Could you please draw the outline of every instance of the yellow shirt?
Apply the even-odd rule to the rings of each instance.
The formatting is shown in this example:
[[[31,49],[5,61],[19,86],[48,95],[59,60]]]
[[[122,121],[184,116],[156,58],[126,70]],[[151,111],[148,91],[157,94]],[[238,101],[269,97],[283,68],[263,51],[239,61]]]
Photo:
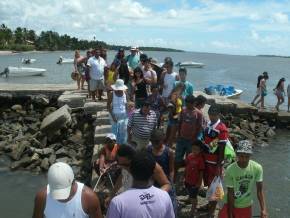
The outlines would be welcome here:
[[[176,112],[177,114],[181,113],[182,109],[182,99],[180,98],[178,98],[176,102]]]
[[[114,84],[115,83],[114,78],[115,72],[111,70],[108,71],[107,83],[110,85]]]

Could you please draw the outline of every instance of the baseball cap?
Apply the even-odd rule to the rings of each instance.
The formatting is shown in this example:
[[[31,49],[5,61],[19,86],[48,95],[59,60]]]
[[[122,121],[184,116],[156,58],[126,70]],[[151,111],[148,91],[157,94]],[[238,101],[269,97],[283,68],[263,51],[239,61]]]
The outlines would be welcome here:
[[[112,140],[116,140],[116,135],[112,133],[108,133],[106,136],[106,138],[108,138]]]
[[[239,141],[237,148],[236,153],[240,153],[251,154],[253,153],[252,148],[252,143],[248,140],[241,140],[243,141]]]
[[[62,162],[58,162],[52,165],[51,165],[48,171],[48,182],[50,193],[53,199],[59,200],[63,200],[68,198],[70,194],[71,188],[74,178],[74,174],[72,168],[67,164]]]

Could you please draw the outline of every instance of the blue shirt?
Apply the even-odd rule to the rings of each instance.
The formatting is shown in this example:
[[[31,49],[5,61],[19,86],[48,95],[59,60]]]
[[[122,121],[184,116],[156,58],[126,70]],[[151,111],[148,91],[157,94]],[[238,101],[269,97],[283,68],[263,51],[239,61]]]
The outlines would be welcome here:
[[[140,56],[138,54],[134,55],[134,56],[130,54],[130,55],[127,56],[126,59],[129,67],[133,69],[133,70],[137,67],[138,67],[140,59]]]
[[[193,95],[193,87],[192,83],[191,83],[187,81],[184,82],[180,81],[176,81],[174,84],[174,89],[178,84],[183,83],[185,86],[185,88],[182,94],[182,98],[185,99],[185,97],[189,95]]]

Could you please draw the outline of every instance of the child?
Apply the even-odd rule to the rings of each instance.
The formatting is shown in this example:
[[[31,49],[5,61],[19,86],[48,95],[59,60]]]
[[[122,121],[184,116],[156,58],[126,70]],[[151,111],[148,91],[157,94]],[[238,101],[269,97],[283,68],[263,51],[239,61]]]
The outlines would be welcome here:
[[[135,103],[131,101],[129,101],[128,104],[128,109],[127,114],[128,112],[128,118],[130,118],[134,112],[135,110]]]
[[[158,122],[157,127],[158,129],[161,125],[161,121],[162,113],[163,112],[165,108],[165,104],[164,101],[159,92],[158,85],[154,84],[156,85],[151,85],[151,93],[153,93],[149,96],[148,96],[147,100],[150,104],[150,109],[154,111],[156,114]]]
[[[113,62],[108,70],[108,71],[105,72],[105,84],[107,88],[107,89],[111,90],[111,85],[112,85],[116,82],[117,76],[116,67],[114,62]]]
[[[181,86],[177,86],[172,92],[171,96],[171,100],[167,107],[168,107],[169,114],[168,117],[168,124],[166,132],[166,137],[168,146],[171,147],[172,147],[176,137],[176,132],[178,124],[179,116],[182,110],[182,100],[181,95],[182,91]]]
[[[290,108],[290,83],[287,88],[288,102],[288,112],[290,112],[289,110]]]
[[[203,176],[203,171],[204,173],[205,166],[203,158],[201,151],[201,148],[203,145],[201,141],[198,140],[193,142],[192,149],[192,153],[190,153],[187,157],[185,161],[185,186],[187,190],[189,195],[189,199],[190,199],[192,204],[191,211],[191,216],[195,217],[197,202],[197,195],[200,188]]]

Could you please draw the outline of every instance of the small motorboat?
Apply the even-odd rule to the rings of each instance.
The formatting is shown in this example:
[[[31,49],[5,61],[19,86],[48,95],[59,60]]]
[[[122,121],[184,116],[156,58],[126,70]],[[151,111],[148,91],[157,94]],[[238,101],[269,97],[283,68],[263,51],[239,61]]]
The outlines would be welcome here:
[[[237,89],[232,86],[217,85],[215,86],[210,86],[204,89],[204,92],[209,95],[216,95],[223,96],[230,99],[239,98],[239,97],[243,92],[243,90]]]
[[[36,62],[36,59],[26,58],[22,58],[21,61],[23,64],[30,64]]]
[[[176,64],[177,67],[181,67],[196,68],[201,68],[205,66],[205,64],[196,62],[186,61],[188,62],[180,62]]]
[[[5,69],[0,75],[5,75],[6,77],[10,77],[10,76],[14,77],[18,77],[35,76],[42,76],[46,71],[46,69],[38,68],[19,67],[12,67],[10,66],[6,68]]]
[[[74,62],[74,59],[70,58],[63,58],[61,55],[59,59],[57,62],[57,64],[69,64]]]

